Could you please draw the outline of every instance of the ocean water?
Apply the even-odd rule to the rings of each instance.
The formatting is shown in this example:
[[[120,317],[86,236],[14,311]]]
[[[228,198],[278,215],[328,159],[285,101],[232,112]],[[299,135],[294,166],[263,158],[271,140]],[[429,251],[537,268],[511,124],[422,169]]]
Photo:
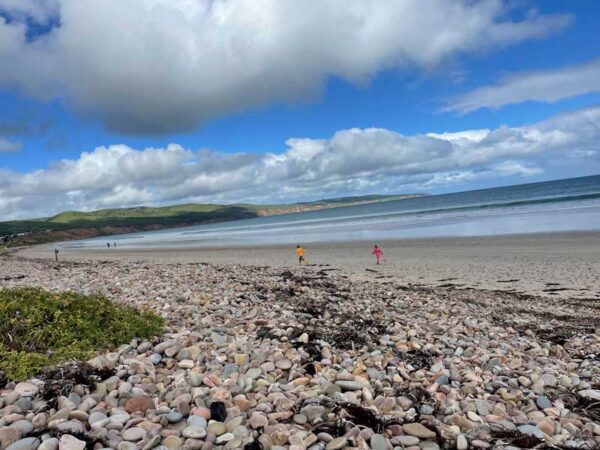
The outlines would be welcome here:
[[[209,248],[328,242],[362,240],[379,241],[389,239],[498,235],[549,232],[600,230],[600,175],[594,176],[432,196],[316,211],[211,224],[69,242],[62,244],[62,248],[104,248],[107,241],[116,242],[119,248]]]

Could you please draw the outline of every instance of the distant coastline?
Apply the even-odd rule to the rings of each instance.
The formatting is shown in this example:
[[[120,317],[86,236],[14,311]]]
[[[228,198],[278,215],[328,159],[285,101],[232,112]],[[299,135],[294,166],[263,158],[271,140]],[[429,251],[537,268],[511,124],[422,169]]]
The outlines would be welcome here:
[[[256,205],[244,204],[228,205],[206,204],[187,204],[162,207],[151,207],[141,206],[128,208],[106,209],[88,212],[72,211],[63,212],[51,217],[35,219],[0,222],[0,246],[11,246],[29,245],[76,240],[104,236],[183,227],[187,226],[239,220],[251,218],[304,212],[414,198],[427,196],[429,194],[417,193],[415,194],[380,195],[369,195],[323,199],[318,201],[271,205]]]

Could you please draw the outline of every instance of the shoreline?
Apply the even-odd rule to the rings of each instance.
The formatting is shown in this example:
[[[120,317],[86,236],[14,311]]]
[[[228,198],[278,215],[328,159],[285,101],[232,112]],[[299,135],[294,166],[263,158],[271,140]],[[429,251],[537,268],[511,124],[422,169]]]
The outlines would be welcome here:
[[[562,232],[495,236],[424,238],[400,240],[380,240],[387,262],[377,267],[371,254],[372,241],[336,242],[306,245],[308,259],[311,264],[345,273],[353,280],[393,282],[416,286],[469,288],[504,291],[557,298],[600,298],[600,232]],[[278,268],[292,268],[297,266],[292,246],[270,245],[257,247],[210,248],[186,249],[170,248],[134,249],[63,249],[59,256],[63,261],[139,261],[174,264],[198,262],[231,265],[263,265]],[[54,259],[53,245],[41,245],[18,250],[18,254],[32,258]]]

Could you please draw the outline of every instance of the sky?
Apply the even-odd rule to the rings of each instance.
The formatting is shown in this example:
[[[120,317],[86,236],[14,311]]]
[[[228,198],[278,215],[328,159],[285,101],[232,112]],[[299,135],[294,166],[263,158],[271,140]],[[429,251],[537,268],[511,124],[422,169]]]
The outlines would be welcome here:
[[[0,0],[0,221],[47,216],[63,211],[185,203],[284,203],[361,194],[441,193],[600,174],[600,1],[591,0],[127,0]]]

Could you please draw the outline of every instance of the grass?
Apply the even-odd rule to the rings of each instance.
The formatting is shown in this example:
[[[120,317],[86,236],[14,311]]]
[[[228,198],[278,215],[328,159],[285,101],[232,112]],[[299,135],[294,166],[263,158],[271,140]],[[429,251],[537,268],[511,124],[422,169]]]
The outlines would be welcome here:
[[[41,368],[68,361],[89,359],[98,350],[114,348],[135,338],[149,338],[159,333],[163,325],[163,320],[153,313],[117,305],[101,295],[88,296],[73,292],[52,293],[39,288],[18,288],[12,289],[0,290],[0,372],[7,378],[13,380],[22,380],[35,375]]]

